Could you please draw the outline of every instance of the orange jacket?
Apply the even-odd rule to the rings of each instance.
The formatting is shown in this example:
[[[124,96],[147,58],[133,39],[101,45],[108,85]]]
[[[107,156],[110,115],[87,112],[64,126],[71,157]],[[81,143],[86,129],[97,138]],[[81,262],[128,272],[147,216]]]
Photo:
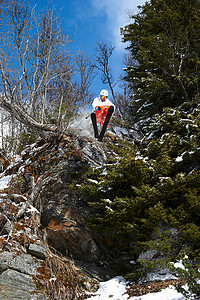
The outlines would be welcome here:
[[[105,105],[107,106],[100,106],[95,107],[95,109],[98,107],[102,108],[100,109],[102,110],[99,110],[95,111],[97,123],[102,124],[104,123],[107,113],[109,106],[110,105]]]

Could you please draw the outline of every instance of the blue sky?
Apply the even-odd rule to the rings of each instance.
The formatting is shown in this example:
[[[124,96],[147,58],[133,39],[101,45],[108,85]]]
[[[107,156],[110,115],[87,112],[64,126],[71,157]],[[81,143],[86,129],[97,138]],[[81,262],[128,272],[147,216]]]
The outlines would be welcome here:
[[[100,41],[104,41],[110,43],[116,47],[113,54],[111,62],[111,66],[113,74],[116,79],[117,80],[120,73],[122,73],[124,49],[126,45],[121,42],[120,31],[120,27],[123,27],[129,23],[127,14],[127,10],[137,14],[138,10],[136,6],[145,4],[145,0],[54,0],[50,2],[47,0],[31,0],[31,6],[36,5],[36,12],[46,8],[49,2],[59,13],[61,8],[61,17],[64,29],[68,32],[69,35],[76,31],[75,35],[73,36],[72,43],[73,49],[82,50],[93,59],[95,53],[96,43]],[[96,78],[91,90],[95,93],[99,93],[100,89],[108,87],[102,85],[100,78]]]

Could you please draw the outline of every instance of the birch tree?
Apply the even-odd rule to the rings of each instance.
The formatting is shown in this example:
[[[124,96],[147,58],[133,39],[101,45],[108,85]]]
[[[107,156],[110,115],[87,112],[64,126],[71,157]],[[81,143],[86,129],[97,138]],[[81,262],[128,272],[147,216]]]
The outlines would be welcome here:
[[[64,117],[61,113],[61,106],[65,105],[65,109],[64,116],[73,106],[69,101],[71,89],[71,85],[70,80],[73,73],[73,69],[70,64],[70,58],[67,52],[67,47],[70,42],[70,38],[62,31],[59,17],[55,12],[53,8],[49,9],[40,16],[35,15],[34,9],[30,10],[25,1],[16,0],[11,2],[5,2],[2,6],[0,11],[1,15],[0,30],[1,34],[0,41],[0,77],[1,75],[0,87],[2,92],[0,102],[1,107],[8,111],[14,117],[24,124],[34,129],[45,138],[59,136],[62,131],[65,122],[59,122]],[[50,120],[53,114],[56,119],[56,124],[52,125]]]

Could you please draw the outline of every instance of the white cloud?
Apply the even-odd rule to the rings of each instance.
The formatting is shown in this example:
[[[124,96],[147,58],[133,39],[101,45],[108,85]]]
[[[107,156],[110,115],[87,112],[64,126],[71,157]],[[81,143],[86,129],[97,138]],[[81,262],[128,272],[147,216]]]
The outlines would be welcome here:
[[[123,28],[127,23],[128,25],[128,18],[127,11],[130,11],[134,13],[137,13],[138,9],[137,8],[138,5],[143,5],[145,2],[145,0],[91,0],[91,4],[94,9],[94,13],[99,17],[100,16],[105,15],[105,20],[107,28],[106,36],[108,34],[109,34],[109,38],[116,46],[120,48],[122,46],[120,32],[120,28]]]

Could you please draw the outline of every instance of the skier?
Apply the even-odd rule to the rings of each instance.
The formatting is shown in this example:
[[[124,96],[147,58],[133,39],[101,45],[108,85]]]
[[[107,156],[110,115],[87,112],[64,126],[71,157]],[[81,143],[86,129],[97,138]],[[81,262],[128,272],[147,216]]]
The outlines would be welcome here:
[[[98,141],[102,141],[104,135],[107,128],[108,125],[109,127],[110,121],[111,119],[115,109],[115,107],[112,103],[108,98],[108,91],[106,90],[101,90],[99,97],[96,97],[93,102],[92,105],[94,110],[91,115],[92,122],[94,130],[95,138],[98,138]],[[97,123],[98,123],[101,125],[103,125],[99,136],[98,132]]]
[[[96,121],[101,125],[104,123],[108,110],[110,106],[114,106],[113,107],[115,111],[115,107],[112,103],[108,98],[108,91],[104,89],[102,90],[101,91],[99,97],[96,97],[93,102],[92,105],[96,115]]]

